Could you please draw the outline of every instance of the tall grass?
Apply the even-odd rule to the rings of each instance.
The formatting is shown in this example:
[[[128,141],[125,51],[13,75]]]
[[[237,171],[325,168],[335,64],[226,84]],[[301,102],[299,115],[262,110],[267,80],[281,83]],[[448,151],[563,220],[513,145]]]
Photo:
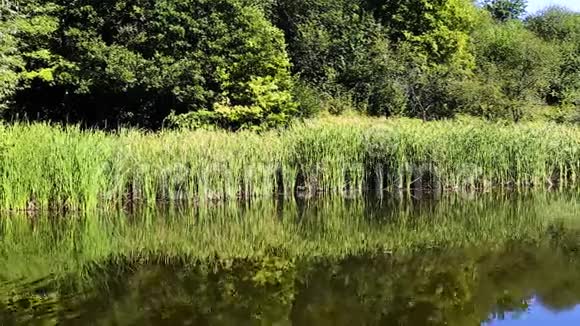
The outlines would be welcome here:
[[[476,120],[428,122],[404,119],[386,120],[363,118],[329,118],[298,124],[286,130],[260,133],[211,131],[166,131],[152,133],[135,130],[121,130],[115,133],[39,124],[0,125],[0,209],[88,209],[100,206],[118,206],[136,202],[155,205],[160,201],[222,201],[236,199],[249,200],[276,196],[356,193],[366,190],[429,188],[439,190],[489,189],[495,187],[561,187],[577,185],[580,171],[580,129],[576,127],[544,123],[496,124]]]

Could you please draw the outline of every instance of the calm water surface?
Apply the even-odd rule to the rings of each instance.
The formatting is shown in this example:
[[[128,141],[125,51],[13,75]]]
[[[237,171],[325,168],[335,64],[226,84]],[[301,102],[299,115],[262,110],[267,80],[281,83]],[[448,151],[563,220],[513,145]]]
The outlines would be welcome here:
[[[100,212],[83,215],[65,214],[58,216],[5,214],[0,221],[0,325],[419,325],[579,325],[580,319],[580,196],[570,193],[449,195],[440,198],[401,196],[367,199],[329,199],[304,202],[274,201],[204,208],[170,207],[129,212]]]

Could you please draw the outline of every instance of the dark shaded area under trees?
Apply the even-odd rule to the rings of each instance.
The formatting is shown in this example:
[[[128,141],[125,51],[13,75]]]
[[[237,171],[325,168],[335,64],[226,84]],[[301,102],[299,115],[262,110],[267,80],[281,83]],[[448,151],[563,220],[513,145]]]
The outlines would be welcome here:
[[[286,126],[292,119],[312,116],[322,110],[337,114],[350,108],[376,116],[406,116],[427,119],[450,118],[462,113],[491,119],[546,119],[561,122],[578,122],[580,103],[580,13],[554,7],[524,18],[525,0],[489,0],[476,4],[469,0],[106,0],[3,0],[0,9],[0,113],[5,120],[21,119],[79,123],[89,126],[110,127],[130,125],[156,129],[165,124],[192,127],[214,125],[230,129]]]

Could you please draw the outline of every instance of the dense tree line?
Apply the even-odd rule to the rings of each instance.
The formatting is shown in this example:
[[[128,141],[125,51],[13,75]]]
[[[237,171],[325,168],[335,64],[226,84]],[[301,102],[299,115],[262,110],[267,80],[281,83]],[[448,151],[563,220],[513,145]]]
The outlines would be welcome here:
[[[4,119],[35,119],[84,123],[101,126],[127,124],[156,128],[166,123],[190,126],[216,125],[232,129],[285,125],[293,118],[310,116],[322,110],[338,113],[352,108],[371,115],[384,116],[400,115],[434,120],[466,113],[491,119],[547,118],[558,121],[576,120],[580,105],[580,14],[555,7],[525,18],[525,0],[487,0],[479,4],[469,0],[28,0],[2,0],[0,11],[0,112]]]

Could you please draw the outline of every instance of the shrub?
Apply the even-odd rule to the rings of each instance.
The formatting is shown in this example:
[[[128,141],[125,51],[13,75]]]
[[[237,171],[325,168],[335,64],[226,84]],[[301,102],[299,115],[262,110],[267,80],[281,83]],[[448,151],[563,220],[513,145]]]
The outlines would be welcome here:
[[[476,55],[477,69],[474,81],[482,85],[474,87],[488,95],[475,100],[482,103],[465,104],[472,109],[474,106],[481,105],[501,111],[493,114],[501,116],[510,115],[514,121],[520,120],[523,114],[522,108],[534,102],[539,103],[549,86],[558,64],[558,52],[548,43],[537,37],[531,32],[525,29],[522,23],[518,21],[512,21],[501,24],[491,24],[478,30],[474,35],[473,42]]]
[[[575,106],[580,109],[580,13],[573,12],[564,8],[556,7],[551,7],[536,15],[529,17],[526,21],[526,27],[546,41],[550,42],[559,50],[561,58],[559,68],[556,74],[551,81],[549,91],[546,95],[546,99],[548,103],[564,107],[571,108]]]

